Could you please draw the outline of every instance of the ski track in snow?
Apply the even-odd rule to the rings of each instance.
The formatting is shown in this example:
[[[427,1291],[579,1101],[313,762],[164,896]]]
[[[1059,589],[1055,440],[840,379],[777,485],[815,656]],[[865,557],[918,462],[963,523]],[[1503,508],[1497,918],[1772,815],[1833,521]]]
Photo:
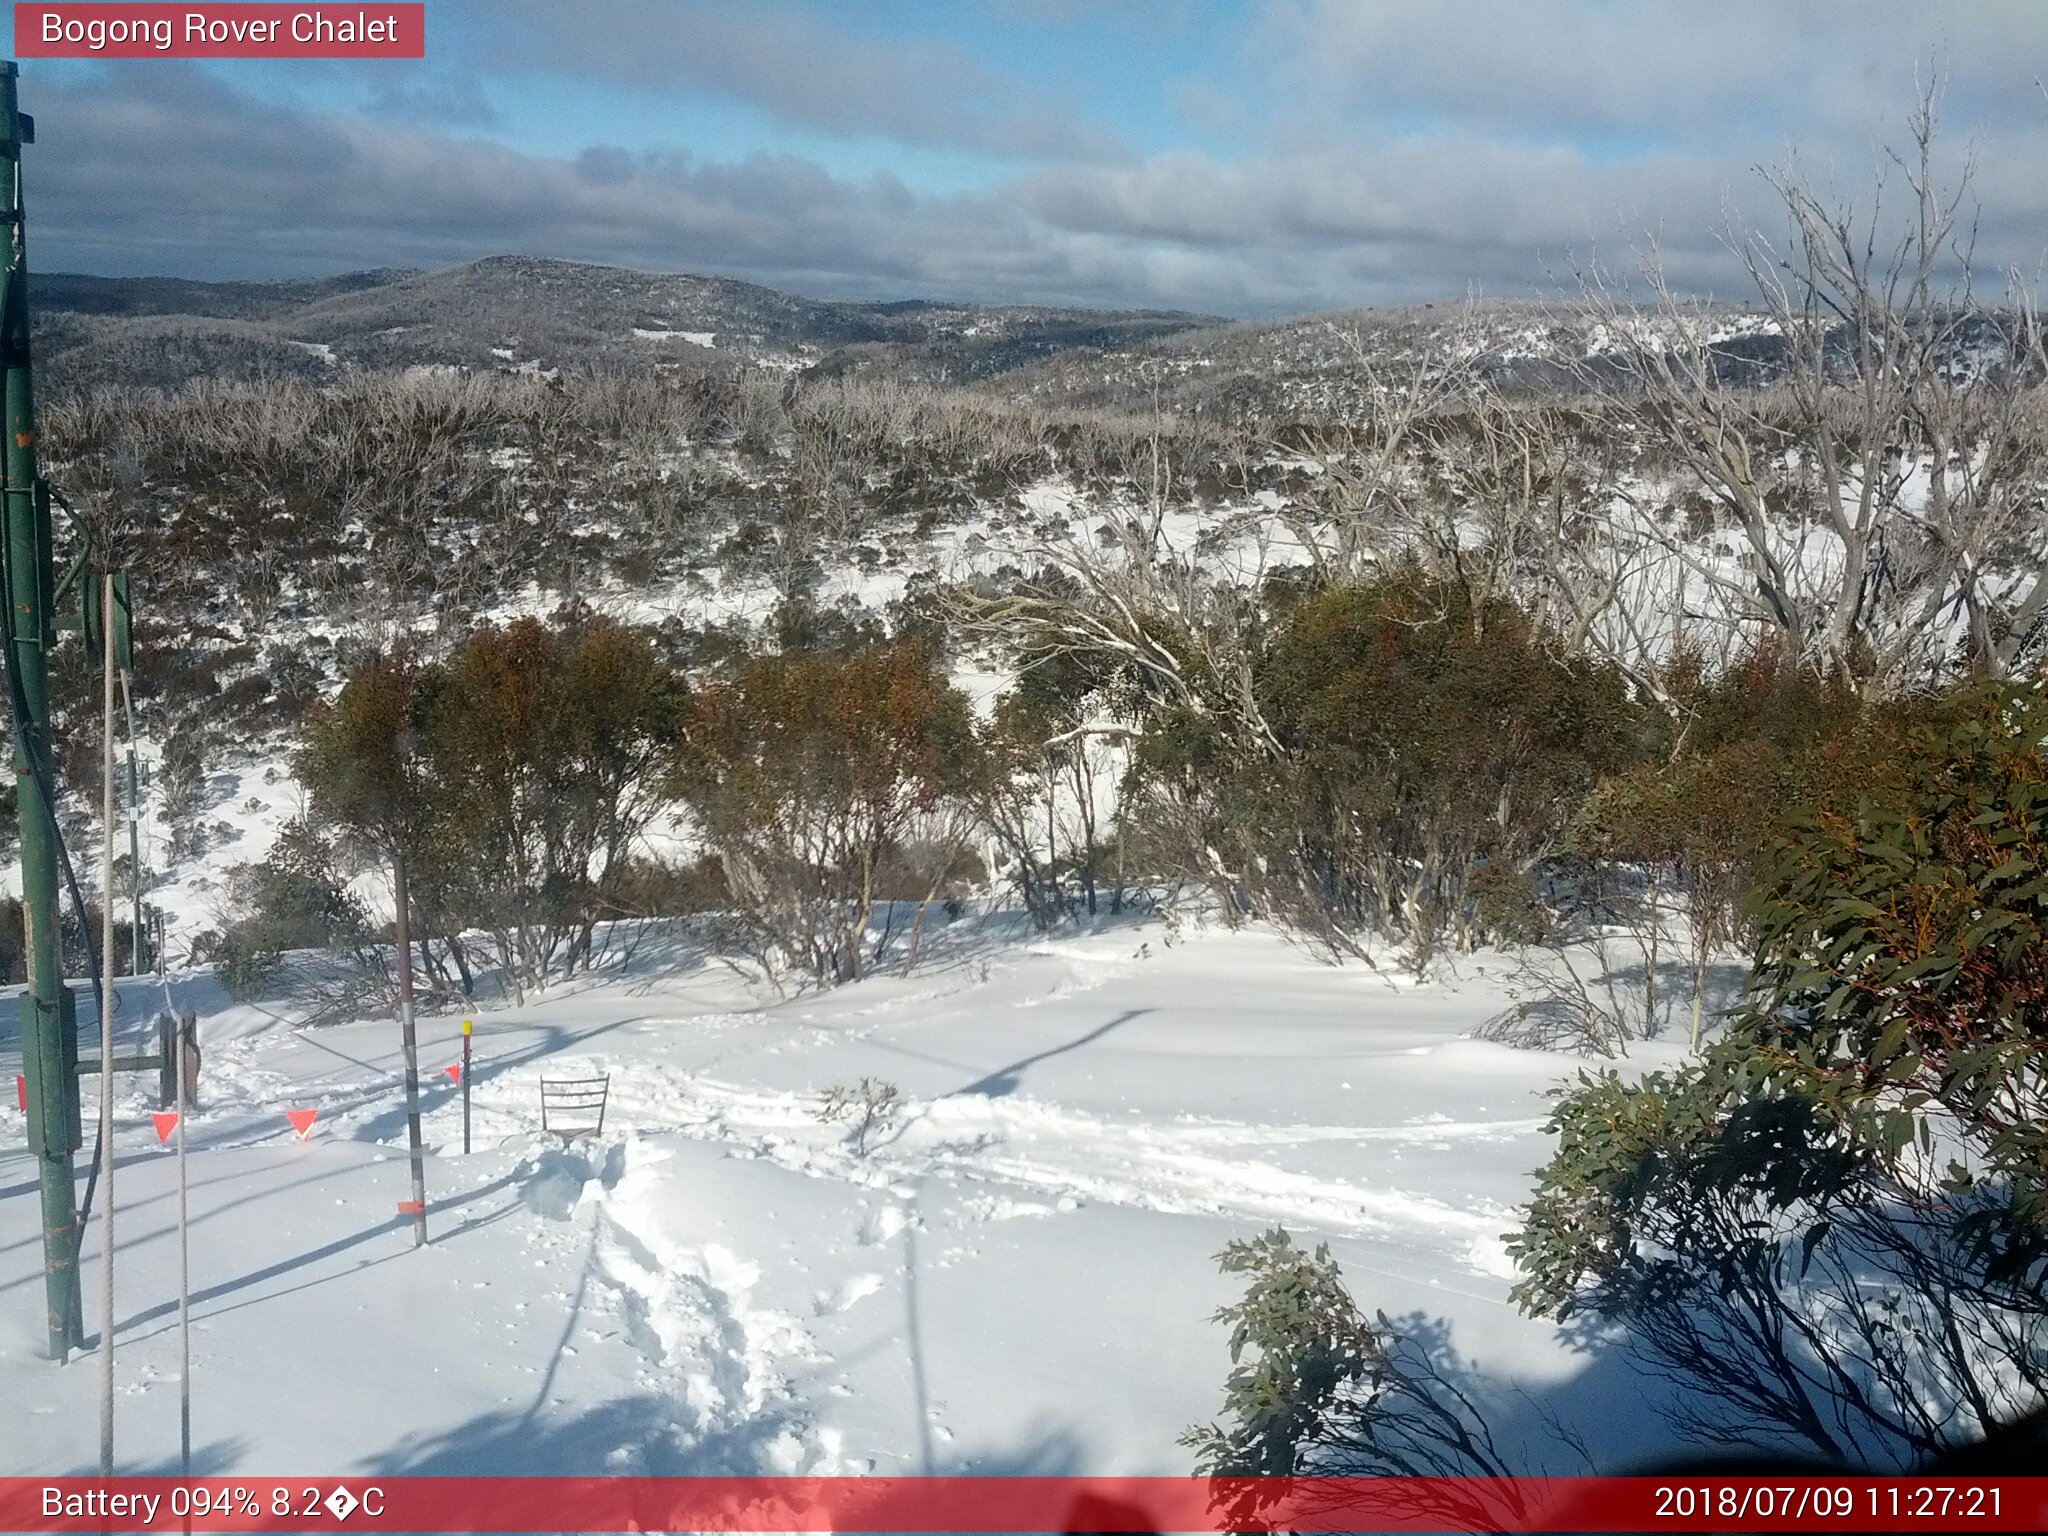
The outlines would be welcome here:
[[[806,1175],[882,1189],[915,1177],[994,1183],[1041,1197],[1038,1202],[999,1196],[990,1206],[1010,1214],[1049,1214],[1087,1200],[1163,1213],[1234,1217],[1250,1222],[1397,1239],[1424,1255],[1454,1257],[1460,1269],[1492,1275],[1506,1274],[1496,1239],[1514,1218],[1506,1206],[1458,1207],[1420,1191],[1332,1179],[1281,1165],[1288,1151],[1320,1145],[1375,1144],[1427,1151],[1454,1143],[1524,1139],[1542,1128],[1541,1116],[1475,1121],[1428,1119],[1401,1126],[1261,1125],[1209,1118],[1129,1122],[1022,1095],[989,1096],[971,1092],[902,1102],[891,1122],[873,1132],[865,1157],[851,1151],[842,1126],[819,1123],[817,1095],[750,1088],[646,1057],[615,1064],[593,1054],[479,1077],[473,1085],[473,1121],[479,1146],[528,1134],[541,1071],[614,1071],[606,1128],[639,1136],[674,1135],[723,1144],[738,1156],[763,1158]],[[393,1124],[393,1080],[372,1093],[361,1086],[328,1091],[327,1133],[370,1137],[395,1147],[403,1142],[402,1124]],[[221,1063],[238,1104],[318,1100],[286,1076],[241,1059]],[[444,1150],[460,1139],[459,1106],[451,1083],[424,1073],[428,1145]],[[254,1137],[290,1134],[271,1117],[249,1125]]]
[[[808,1096],[767,1094],[661,1067],[639,1068],[619,1107],[640,1127],[724,1141],[811,1174],[879,1184],[926,1172],[1005,1182],[1059,1197],[1096,1200],[1172,1214],[1231,1215],[1370,1234],[1417,1228],[1469,1239],[1499,1230],[1508,1212],[1460,1210],[1427,1195],[1393,1189],[1377,1190],[1288,1170],[1270,1162],[1220,1154],[1238,1148],[1276,1148],[1321,1141],[1439,1142],[1455,1136],[1527,1134],[1540,1120],[1453,1127],[1442,1123],[1402,1128],[1265,1127],[1219,1122],[1168,1125],[1126,1123],[1027,1098],[962,1095],[908,1104],[894,1127],[875,1138],[864,1160],[831,1139],[820,1140]]]

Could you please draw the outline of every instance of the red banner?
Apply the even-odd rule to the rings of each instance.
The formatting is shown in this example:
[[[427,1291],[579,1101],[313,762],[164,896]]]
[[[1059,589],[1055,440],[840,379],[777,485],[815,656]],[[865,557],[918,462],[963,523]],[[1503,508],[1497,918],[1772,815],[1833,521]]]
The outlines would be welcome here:
[[[424,58],[425,48],[424,3],[290,4],[266,3],[79,3],[15,4],[14,54],[18,58],[127,59],[150,58]]]
[[[1299,1478],[1279,1479],[976,1477],[742,1478],[0,1478],[0,1530],[15,1532],[179,1531],[214,1532],[371,1531],[517,1533],[546,1531],[933,1532],[1217,1532],[1257,1530],[1430,1532],[1815,1531],[2048,1531],[2048,1478],[1766,1478],[1702,1476],[1528,1479]]]

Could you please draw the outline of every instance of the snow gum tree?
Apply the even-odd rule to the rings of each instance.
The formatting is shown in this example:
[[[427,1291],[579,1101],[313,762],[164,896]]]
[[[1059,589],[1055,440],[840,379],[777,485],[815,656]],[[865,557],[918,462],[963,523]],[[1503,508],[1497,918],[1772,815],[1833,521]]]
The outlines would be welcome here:
[[[1645,758],[1605,777],[1579,807],[1567,844],[1575,858],[1561,940],[1577,938],[1573,916],[1595,926],[1627,914],[1643,960],[1642,1033],[1655,1033],[1665,1010],[1659,969],[1664,949],[1682,950],[1690,995],[1690,1034],[1696,1046],[1705,1023],[1709,968],[1717,957],[1747,949],[1756,935],[1748,903],[1788,805],[1840,805],[1867,788],[1888,750],[1894,709],[1867,707],[1841,679],[1816,677],[1781,644],[1767,643],[1712,674],[1694,651],[1683,651],[1657,676],[1655,694],[1672,712]]]
[[[436,831],[450,867],[463,873],[470,919],[493,935],[504,971],[516,987],[539,985],[558,964],[572,970],[592,957],[596,925],[613,906],[611,893],[657,804],[656,783],[673,728],[680,686],[644,634],[607,619],[588,616],[566,630],[530,619],[472,631],[441,668],[426,719],[426,743],[447,802]]]
[[[2048,475],[2048,360],[2033,297],[2015,278],[1995,308],[1974,289],[1969,174],[1944,179],[1936,152],[1936,98],[1931,92],[1909,122],[1910,142],[1861,200],[1819,192],[1793,168],[1765,176],[1786,217],[1782,238],[1735,232],[1729,242],[1745,265],[1759,313],[1740,329],[1676,292],[1653,254],[1641,276],[1651,299],[1646,309],[1596,277],[1587,282],[1583,321],[1598,343],[1586,362],[1587,382],[1639,428],[1677,491],[1701,497],[1739,557],[1720,560],[1656,507],[1649,484],[1612,487],[1624,509],[1605,519],[1591,554],[1650,544],[1735,628],[1775,633],[1808,665],[1882,699],[1954,670],[2015,677],[2038,648],[2048,604],[2048,526],[2042,494]],[[1599,604],[1617,595],[1602,575]]]
[[[755,658],[698,691],[687,709],[668,784],[694,814],[765,963],[792,966],[819,981],[854,981],[873,963],[868,934],[891,864],[915,830],[967,791],[981,768],[969,701],[949,684],[933,656],[919,645],[900,643],[844,652],[799,651]]]
[[[439,859],[439,829],[445,810],[444,790],[422,745],[433,671],[414,648],[403,644],[361,661],[335,699],[314,710],[294,766],[310,797],[313,824],[334,830],[358,854],[395,869],[404,860],[413,878],[412,904],[421,921],[415,936],[431,973],[435,968],[428,937],[443,909],[439,896],[448,883]]]
[[[678,713],[679,683],[643,634],[608,620],[586,616],[565,628],[528,619],[472,631],[445,660],[429,661],[403,646],[363,662],[333,703],[316,712],[300,755],[300,775],[312,794],[315,819],[383,857],[405,856],[421,928],[420,960],[435,981],[445,983],[443,960],[455,968],[465,993],[474,985],[465,931],[489,934],[506,984],[517,992],[593,958],[594,936],[649,818],[658,806],[658,782]]]
[[[1477,600],[1464,585],[1402,566],[1370,582],[1328,587],[1294,601],[1275,622],[1255,668],[1255,698],[1275,744],[1271,753],[1253,754],[1218,736],[1213,717],[1166,714],[1137,748],[1154,847],[1199,836],[1237,872],[1237,899],[1344,952],[1373,930],[1398,934],[1419,967],[1448,936],[1468,946],[1487,934],[1494,916],[1487,887],[1520,880],[1552,849],[1577,804],[1603,772],[1632,760],[1641,749],[1645,721],[1616,671],[1565,653],[1521,611],[1503,600]],[[1196,845],[1179,851],[1192,864],[1205,850]]]

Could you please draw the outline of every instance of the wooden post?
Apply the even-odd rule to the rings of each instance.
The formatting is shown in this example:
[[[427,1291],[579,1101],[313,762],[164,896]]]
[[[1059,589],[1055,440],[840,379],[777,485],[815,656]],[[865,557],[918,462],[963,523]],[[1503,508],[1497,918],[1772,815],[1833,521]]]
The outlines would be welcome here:
[[[414,1009],[409,895],[405,857],[401,849],[393,849],[398,994],[404,1062],[412,1198],[409,1203],[414,1222],[415,1247],[426,1245],[427,1235],[418,1063]]]
[[[460,1072],[461,1078],[463,1121],[463,1151],[466,1157],[471,1152],[471,1051],[473,1020],[465,1019],[462,1024],[462,1055]]]

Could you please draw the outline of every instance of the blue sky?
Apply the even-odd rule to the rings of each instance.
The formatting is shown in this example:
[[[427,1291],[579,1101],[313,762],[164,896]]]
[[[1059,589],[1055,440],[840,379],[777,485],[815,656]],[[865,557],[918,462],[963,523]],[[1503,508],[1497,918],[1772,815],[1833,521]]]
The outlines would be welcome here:
[[[1940,78],[1949,173],[1974,151],[1983,264],[2038,273],[2048,241],[2047,4],[1747,0],[1117,0],[725,0],[429,0],[424,62],[24,64],[21,96],[43,126],[31,167],[36,263],[47,268],[254,277],[453,262],[506,251],[741,276],[810,293],[1175,307],[1245,315],[1553,289],[1587,259],[1626,258],[1651,238],[1680,285],[1707,292],[1734,286],[1724,226],[1767,227],[1771,211],[1755,168],[1796,158],[1809,178],[1854,194],[1869,185],[1876,143],[1900,138],[1920,82]]]

